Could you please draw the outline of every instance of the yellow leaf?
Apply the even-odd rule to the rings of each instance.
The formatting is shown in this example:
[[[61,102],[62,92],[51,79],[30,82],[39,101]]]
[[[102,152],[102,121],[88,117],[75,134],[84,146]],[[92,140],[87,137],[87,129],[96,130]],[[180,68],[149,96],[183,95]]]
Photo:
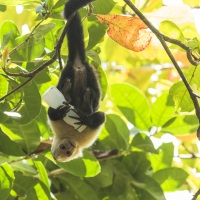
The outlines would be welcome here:
[[[147,47],[150,42],[152,37],[151,32],[146,28],[148,28],[141,19],[137,18],[138,17],[133,17],[118,15],[96,15],[98,19],[101,23],[105,23],[107,24],[109,28],[107,34],[108,32],[109,37],[111,38],[122,46],[126,48],[137,52],[143,50]]]

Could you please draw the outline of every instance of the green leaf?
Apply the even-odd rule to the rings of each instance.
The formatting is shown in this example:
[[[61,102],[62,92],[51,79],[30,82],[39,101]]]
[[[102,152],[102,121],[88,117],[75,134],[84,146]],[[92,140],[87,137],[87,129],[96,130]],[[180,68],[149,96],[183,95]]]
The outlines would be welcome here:
[[[107,26],[104,24],[102,24],[98,22],[90,22],[88,23],[89,27],[88,29],[89,33],[89,40],[88,44],[87,49],[88,50],[92,49],[96,44],[98,44],[105,34],[107,29]]]
[[[68,192],[70,191],[67,191],[61,192],[55,195],[56,199],[58,200],[62,200],[66,198],[66,195],[68,199],[73,199],[74,197],[73,191],[72,189],[72,194]]]
[[[17,156],[24,156],[25,154],[22,150],[20,146],[9,138],[6,134],[3,133],[1,129],[0,130],[0,136],[1,140],[0,145],[0,152],[1,152],[8,155]]]
[[[11,162],[11,164],[10,164],[14,171],[19,171],[23,173],[24,175],[31,176],[35,176],[37,173],[36,169],[35,169],[32,164],[31,166],[29,162],[25,162],[22,160],[23,161],[19,160],[15,160],[15,162]]]
[[[7,200],[10,196],[10,192],[12,188],[14,180],[14,174],[12,168],[6,163],[5,163],[1,165],[0,170],[0,199],[5,200]]]
[[[92,178],[88,178],[86,179],[90,184],[95,185],[98,187],[107,187],[111,185],[112,185],[113,181],[113,172],[111,167],[106,162],[102,162],[104,163],[101,163],[101,172],[96,176]]]
[[[49,191],[50,193],[50,188],[48,178],[47,172],[42,162],[40,161],[34,161],[34,163],[38,171],[39,177],[40,180],[45,184]]]
[[[0,5],[0,10],[1,12],[5,12],[7,8],[5,5]]]
[[[7,1],[3,0],[0,0],[0,4],[12,6],[23,5],[35,3],[41,3],[41,1],[39,0],[11,0]]]
[[[163,93],[153,104],[152,106],[151,115],[153,125],[158,126],[156,127],[161,127],[169,120],[175,116],[175,112],[174,105],[172,98],[172,96],[167,93]]]
[[[36,84],[42,84],[50,81],[51,80],[49,75],[49,71],[48,68],[45,68],[45,69],[41,71],[41,72],[37,74],[37,76],[33,79]],[[24,67],[30,72],[34,71],[35,70],[42,65],[45,61],[44,62],[40,62],[40,64],[39,64],[32,62],[28,62],[24,65],[22,66]]]
[[[91,177],[95,176],[100,173],[101,169],[100,163],[99,162],[92,154],[85,150],[84,153],[84,157],[82,159],[84,163],[86,168],[86,172],[85,177]]]
[[[66,0],[61,0],[57,1],[53,8],[54,9],[56,9],[60,7],[63,7],[64,3],[65,5]],[[63,8],[62,9],[63,11]]]
[[[133,180],[133,184],[137,187],[144,191],[144,194],[141,190],[141,195],[140,199],[146,199],[142,196],[144,195],[146,196],[145,192],[147,193],[156,200],[166,200],[163,192],[159,184],[152,178],[146,175],[142,175],[134,182]]]
[[[50,16],[51,18],[62,19],[63,21],[63,15],[62,14],[66,0],[60,0],[56,2],[51,11],[51,15]]]
[[[38,116],[39,113],[41,108],[41,98],[37,87],[35,83],[34,82],[27,84],[24,88],[24,101],[27,109],[29,113],[29,116],[33,119],[37,116]]]
[[[150,138],[146,134],[142,134],[140,133],[136,135],[133,139],[131,145],[131,146],[134,150],[135,147],[139,149],[143,150],[147,152],[157,153],[157,151],[154,146]]]
[[[52,9],[54,5],[54,1],[52,0],[45,0],[45,6],[50,12],[51,10]]]
[[[16,124],[6,124],[2,125],[2,131],[6,134],[14,141],[16,140],[17,143],[22,146],[23,151],[27,153],[28,155],[34,151],[39,144],[40,142],[40,133],[37,124],[33,121],[29,123],[24,125]]]
[[[107,114],[106,120],[105,127],[109,134],[109,140],[114,143],[114,146],[118,149],[122,150],[126,150],[128,148],[129,144],[129,135],[130,133],[126,124],[119,116],[113,114],[109,114],[108,116]]]
[[[114,176],[113,183],[110,189],[110,195],[112,198],[113,199],[117,199],[119,195],[120,196],[125,195],[127,191],[127,187],[131,184],[132,180],[132,177],[130,173],[126,167],[125,164],[119,161],[115,160],[109,160],[108,163],[111,167],[114,173]]]
[[[179,40],[184,43],[186,42],[186,40],[182,32],[178,26],[174,23],[172,21],[166,20],[160,23],[160,25],[159,30],[164,34],[171,38],[173,38]]]
[[[39,129],[40,129],[40,133],[42,137],[42,138],[49,139],[52,135],[52,131],[51,133],[47,118],[47,113],[44,106],[42,106],[41,111],[39,115],[36,119],[37,124]]]
[[[76,159],[69,162],[63,163],[59,162],[55,162],[55,161],[50,153],[46,154],[46,157],[56,164],[60,167],[66,170],[67,172],[72,174],[76,176],[83,177],[92,177],[100,173],[101,169],[99,162],[98,162],[94,156],[90,154],[87,150],[84,150],[84,157],[82,158]]]
[[[38,39],[38,35],[34,35],[27,40],[29,41],[26,41],[29,35],[30,34],[26,34],[26,35],[21,36],[15,39],[15,46],[20,45],[21,45],[19,48],[10,55],[13,60],[18,61],[32,61],[36,58],[40,57],[44,51],[45,45],[45,41],[43,37],[39,37]]]
[[[91,63],[92,65],[92,67],[93,65],[98,72],[97,73],[97,74],[100,73],[101,73],[99,69],[102,67],[100,67],[101,63],[101,60],[98,53],[97,52],[93,50],[89,50],[88,52],[87,50],[86,56],[90,58],[92,58],[88,60],[90,61],[92,59]],[[101,74],[98,75],[99,79],[101,79]],[[104,75],[105,73],[105,72],[102,68],[101,71],[104,71]]]
[[[171,133],[175,135],[179,135],[192,133],[196,131],[199,125],[199,123],[196,115],[182,115],[184,116],[179,116],[170,121],[163,126],[161,130],[163,132],[167,132]]]
[[[8,82],[6,78],[2,75],[0,73],[0,84],[1,82],[0,87],[0,97],[1,97],[7,94],[8,90]]]
[[[147,158],[146,153],[142,152],[140,152],[134,151],[136,152],[132,152],[127,156],[123,158],[123,162],[126,166],[128,170],[129,170],[133,177],[137,177],[140,174],[144,174],[149,170],[151,166],[150,164],[151,164],[149,160]]]
[[[96,70],[98,75],[99,75],[99,81],[101,89],[101,99],[102,101],[105,97],[107,93],[108,84],[107,79],[105,72],[100,65],[96,64],[98,63],[93,61],[92,64],[92,66],[94,66]],[[95,58],[90,55],[92,54],[88,55],[94,59]]]
[[[94,1],[93,3],[94,7],[93,12],[99,14],[108,14],[113,8],[116,3],[112,0],[102,0],[98,1]]]
[[[184,171],[184,170],[180,168],[170,167],[172,168],[168,168],[160,170],[153,174],[153,178],[159,183],[164,191],[174,191],[178,189],[182,184],[184,184],[189,174]]]
[[[50,194],[47,188],[44,183],[37,179],[29,176],[25,176],[20,172],[15,172],[15,178],[14,185],[13,189],[14,189],[18,196],[22,198],[26,196],[27,199],[30,200],[49,200],[51,199]]]
[[[35,83],[33,82],[31,82],[25,85],[23,89],[24,89],[24,103],[18,111],[21,116],[19,119],[18,117],[16,121],[21,124],[26,124],[33,120],[39,115],[41,108],[41,97],[37,87]]]
[[[163,143],[158,149],[159,154],[153,154],[149,155],[149,159],[154,172],[155,172],[162,169],[166,168],[171,167],[172,162],[174,155],[174,145],[171,143]]]
[[[142,130],[149,130],[152,124],[151,125],[150,116],[150,106],[148,101],[144,94],[135,87],[131,85],[127,84],[117,83],[119,84],[113,84],[111,87],[111,94],[113,101],[119,108],[126,118],[134,125]]]
[[[200,42],[197,37],[193,38],[194,39],[188,38],[187,41],[187,46],[191,48],[193,51],[197,49],[199,49]]]
[[[122,200],[140,200],[140,199],[136,190],[133,186],[132,184],[126,184],[123,182],[121,182],[121,180],[119,176],[116,176],[114,179],[114,184],[117,184],[113,186],[116,186],[116,190],[119,190],[120,192],[115,193],[115,189],[114,191],[111,191],[112,193],[108,196],[110,197],[109,199],[115,200],[113,199]],[[110,190],[108,190],[108,194],[110,192]]]
[[[80,179],[80,178],[73,176],[69,174],[65,174],[63,175],[59,175],[58,177],[64,184],[64,186],[68,192],[67,196],[68,198],[68,194],[73,197],[73,198],[69,198],[73,200],[75,196],[76,197],[75,199],[83,200],[90,200],[88,199],[95,200],[99,200],[98,196],[97,195],[93,189],[90,185],[81,180]],[[57,196],[58,200],[62,200],[64,198],[60,198],[59,195]],[[65,195],[65,197],[64,200],[66,197]]]
[[[14,43],[15,38],[19,36],[20,35],[19,31],[17,27],[14,23],[15,22],[10,21],[6,20],[8,21],[5,21],[1,24],[0,29],[0,38],[1,48],[4,48],[7,44],[10,49],[11,49],[15,46]]]
[[[181,111],[182,112],[190,112],[194,109],[194,105],[186,88],[182,81],[181,81],[177,83],[176,83],[171,87],[169,92],[173,97],[173,99],[175,103],[175,108],[177,112]]]
[[[3,39],[0,46],[0,50],[1,50],[8,44],[11,39],[12,33],[12,31],[11,31],[7,34],[3,35]]]
[[[4,123],[5,121],[9,119],[9,116],[4,113],[5,111],[10,110],[10,108],[9,104],[5,101],[4,102],[0,102],[0,123]]]
[[[39,39],[42,38],[51,31],[53,30],[53,28],[57,25],[54,23],[47,23],[49,24],[44,24],[39,26],[34,33],[34,35],[35,39]]]
[[[190,81],[190,86],[193,88],[191,89],[195,88],[196,85],[197,91],[194,90],[194,92],[200,95],[198,89],[199,91],[200,85],[200,78],[199,80],[200,72],[200,68],[198,67],[190,67],[189,71],[186,75],[187,79],[192,81]]]

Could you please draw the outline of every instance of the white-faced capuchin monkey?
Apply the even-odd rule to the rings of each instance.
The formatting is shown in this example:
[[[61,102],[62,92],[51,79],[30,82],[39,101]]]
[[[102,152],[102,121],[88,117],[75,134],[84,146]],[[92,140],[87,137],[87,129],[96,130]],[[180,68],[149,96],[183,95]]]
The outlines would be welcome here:
[[[82,149],[90,147],[94,143],[98,136],[105,119],[104,113],[98,111],[99,103],[101,97],[101,93],[97,77],[93,69],[86,60],[85,50],[83,36],[83,30],[80,17],[77,10],[94,0],[69,0],[65,5],[64,12],[64,16],[67,20],[74,12],[75,14],[67,30],[68,46],[69,53],[67,65],[62,72],[57,87],[57,89],[61,91],[67,101],[64,104],[56,109],[50,107],[48,110],[48,116],[50,125],[52,130],[55,134],[52,145],[52,154],[55,159],[60,162],[66,162],[82,156]],[[78,120],[78,124],[88,126],[81,132],[80,132],[70,125],[66,123],[63,119],[69,111],[71,105],[74,107],[79,117],[70,117]]]

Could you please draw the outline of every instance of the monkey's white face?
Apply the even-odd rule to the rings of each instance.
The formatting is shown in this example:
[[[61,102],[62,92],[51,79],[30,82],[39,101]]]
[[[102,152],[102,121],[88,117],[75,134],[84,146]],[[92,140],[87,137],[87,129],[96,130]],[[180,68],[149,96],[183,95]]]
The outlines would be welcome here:
[[[78,146],[75,140],[67,138],[59,138],[55,136],[53,140],[51,151],[52,151],[52,156],[53,154],[54,159],[60,162],[67,162],[74,159],[82,156],[82,149],[78,147]]]

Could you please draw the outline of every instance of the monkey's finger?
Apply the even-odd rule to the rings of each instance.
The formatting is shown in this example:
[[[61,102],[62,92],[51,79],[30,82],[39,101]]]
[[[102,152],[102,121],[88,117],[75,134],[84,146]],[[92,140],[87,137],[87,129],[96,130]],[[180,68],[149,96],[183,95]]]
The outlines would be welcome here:
[[[70,109],[74,112],[79,116],[81,114],[74,108]]]
[[[73,124],[78,125],[83,125],[83,123],[81,122],[76,122]]]
[[[80,118],[78,117],[73,116],[69,116],[70,118],[75,119],[79,121],[80,121]]]

